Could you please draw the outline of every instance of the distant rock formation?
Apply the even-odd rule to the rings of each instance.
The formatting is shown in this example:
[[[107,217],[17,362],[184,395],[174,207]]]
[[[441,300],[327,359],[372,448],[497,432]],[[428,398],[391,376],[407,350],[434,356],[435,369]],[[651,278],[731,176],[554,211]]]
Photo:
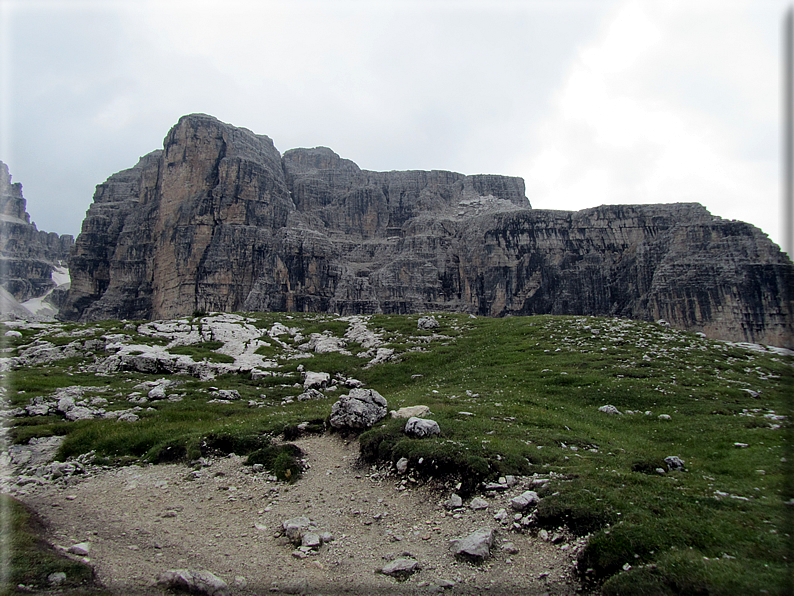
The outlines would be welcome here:
[[[12,183],[7,165],[0,161],[0,285],[4,291],[0,305],[2,313],[24,316],[27,311],[19,308],[19,303],[43,297],[52,291],[66,272],[70,251],[74,244],[74,238],[70,235],[60,235],[37,230],[26,211],[26,202],[22,195],[22,186],[18,183]],[[57,312],[57,302],[64,297],[56,295],[52,300],[50,314]]]
[[[749,224],[716,218],[699,204],[603,206],[578,212],[532,210],[520,178],[492,175],[469,176],[446,171],[368,172],[326,148],[288,150],[282,157],[269,138],[201,114],[182,117],[165,138],[163,150],[145,155],[134,168],[117,173],[98,186],[71,258],[72,286],[60,316],[73,321],[112,318],[171,318],[196,311],[285,310],[353,313],[454,311],[493,316],[543,314],[613,315],[648,320],[664,319],[681,328],[703,332],[712,337],[792,347],[791,298],[794,270],[790,261],[766,235]]]

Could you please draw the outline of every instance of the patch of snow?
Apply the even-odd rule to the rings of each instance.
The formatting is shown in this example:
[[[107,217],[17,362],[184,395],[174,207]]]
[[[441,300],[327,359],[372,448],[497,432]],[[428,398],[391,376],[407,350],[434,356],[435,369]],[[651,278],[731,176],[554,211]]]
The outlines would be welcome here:
[[[56,287],[64,285],[70,283],[70,276],[68,268],[60,266],[58,266],[53,269],[51,276],[52,281],[56,284]]]

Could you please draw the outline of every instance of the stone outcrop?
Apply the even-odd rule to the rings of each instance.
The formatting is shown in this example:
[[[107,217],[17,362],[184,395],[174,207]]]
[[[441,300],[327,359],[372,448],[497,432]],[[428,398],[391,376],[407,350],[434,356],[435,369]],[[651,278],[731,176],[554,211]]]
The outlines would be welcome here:
[[[98,187],[71,259],[72,286],[60,316],[70,321],[115,318],[168,318],[200,311],[310,311],[348,314],[456,311],[492,316],[543,314],[613,315],[648,320],[664,319],[678,327],[706,333],[710,337],[792,346],[791,289],[794,285],[794,268],[788,258],[757,227],[713,216],[699,204],[603,206],[578,212],[532,210],[520,178],[490,175],[469,176],[443,171],[370,172],[326,148],[294,149],[280,155],[269,138],[200,114],[181,118],[165,138],[163,150],[148,154],[134,167],[114,175]]]
[[[56,267],[66,267],[74,240],[71,235],[60,235],[37,230],[26,210],[26,202],[23,197],[21,183],[12,183],[7,165],[0,161],[0,284],[10,297],[19,302],[42,296],[57,286],[52,275]],[[14,312],[14,307],[4,307],[2,312]]]

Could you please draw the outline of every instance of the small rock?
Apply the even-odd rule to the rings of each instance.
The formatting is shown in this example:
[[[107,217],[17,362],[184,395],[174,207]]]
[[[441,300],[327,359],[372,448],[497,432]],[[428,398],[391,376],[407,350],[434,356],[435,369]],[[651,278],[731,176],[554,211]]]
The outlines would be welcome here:
[[[391,576],[405,577],[419,570],[420,566],[419,562],[413,559],[405,558],[398,558],[388,564],[381,569],[381,573]]]
[[[502,543],[501,549],[509,554],[516,554],[520,551],[519,550],[512,542],[507,542],[503,544]]]
[[[671,416],[666,414],[662,414],[658,416],[658,419],[663,420],[671,420]]]
[[[398,473],[402,474],[406,473],[409,461],[407,458],[404,457],[399,459],[396,463],[396,469]]]
[[[414,417],[422,417],[430,414],[430,408],[425,405],[404,407],[397,410],[390,411],[391,418],[403,418],[408,419]]]
[[[672,471],[675,470],[684,470],[685,463],[680,457],[676,456],[667,456],[664,460],[668,467],[668,470]]]
[[[493,529],[484,528],[471,534],[466,538],[452,541],[450,547],[456,557],[464,558],[475,561],[482,561],[490,555],[490,548],[493,543],[494,533]]]
[[[312,548],[319,548],[321,544],[321,540],[320,535],[314,532],[307,532],[303,534],[301,541],[301,546]]]
[[[228,585],[221,579],[207,570],[192,571],[185,569],[177,569],[163,572],[158,578],[157,583],[170,589],[185,590],[192,592],[209,596],[228,596]]]
[[[83,542],[74,545],[69,548],[67,552],[80,556],[88,556],[91,546],[89,542]]]
[[[522,511],[528,507],[536,504],[540,501],[538,494],[533,491],[526,491],[518,496],[511,499],[511,507],[517,511]]]
[[[456,494],[452,494],[448,500],[444,503],[444,507],[450,510],[462,507],[463,503],[462,498]]]
[[[330,374],[323,372],[307,372],[304,373],[304,381],[303,386],[304,390],[313,389],[324,389],[330,381]]]
[[[58,586],[66,580],[66,573],[62,572],[55,572],[48,575],[48,580],[50,584],[54,586]]]
[[[488,508],[489,504],[486,500],[479,497],[475,497],[470,503],[470,508],[474,510],[482,510]]]
[[[437,328],[440,326],[439,322],[432,316],[422,316],[417,322],[417,328],[423,330],[429,330]]]
[[[282,524],[286,537],[295,544],[300,544],[303,535],[311,525],[311,521],[308,517],[302,516],[300,517],[292,518],[285,521]]]
[[[615,406],[609,405],[605,405],[598,408],[599,411],[605,413],[612,415],[622,415],[622,414]]]
[[[432,420],[419,418],[414,416],[408,420],[404,428],[404,433],[413,436],[420,438],[440,434],[440,428],[437,422]]]

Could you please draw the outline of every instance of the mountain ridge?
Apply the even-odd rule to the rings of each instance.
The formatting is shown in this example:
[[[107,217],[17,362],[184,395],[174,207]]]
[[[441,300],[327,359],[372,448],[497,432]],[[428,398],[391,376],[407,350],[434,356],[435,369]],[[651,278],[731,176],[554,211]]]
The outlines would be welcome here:
[[[271,139],[202,114],[183,116],[167,135],[162,149],[143,156],[136,166],[115,174],[98,187],[71,258],[72,287],[61,315],[66,320],[178,317],[195,311],[290,310],[349,314],[457,311],[476,315],[581,314],[609,315],[648,320],[665,319],[673,325],[723,339],[792,346],[791,303],[794,269],[789,259],[757,227],[714,217],[700,204],[607,205],[576,212],[532,209],[521,178],[438,171],[372,172],[324,147],[278,152]]]

